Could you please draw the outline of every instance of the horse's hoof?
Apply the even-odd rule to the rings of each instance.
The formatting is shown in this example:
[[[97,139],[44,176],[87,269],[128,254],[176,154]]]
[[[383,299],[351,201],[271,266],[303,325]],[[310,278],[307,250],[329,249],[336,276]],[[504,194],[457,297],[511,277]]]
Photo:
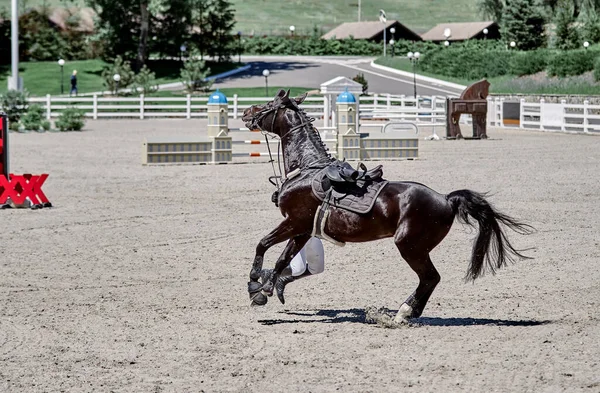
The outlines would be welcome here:
[[[250,296],[252,299],[252,295],[256,293],[261,291],[262,287],[262,285],[260,282],[256,281],[251,281],[249,282],[248,283],[248,291],[251,296]]]
[[[254,306],[263,306],[267,304],[268,300],[268,299],[263,293],[259,292],[258,292],[251,297],[251,305]]]
[[[395,322],[400,323],[406,322],[411,318],[413,317],[413,308],[407,304],[403,303],[400,308],[395,318],[394,319]]]

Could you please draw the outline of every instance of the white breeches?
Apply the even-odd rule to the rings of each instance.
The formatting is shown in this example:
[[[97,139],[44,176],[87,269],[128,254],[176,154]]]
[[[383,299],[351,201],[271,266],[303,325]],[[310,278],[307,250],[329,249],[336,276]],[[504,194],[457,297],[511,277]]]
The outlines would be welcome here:
[[[315,237],[311,237],[306,244],[292,260],[290,264],[293,276],[300,276],[308,269],[311,274],[318,274],[324,272],[324,249],[321,240]]]

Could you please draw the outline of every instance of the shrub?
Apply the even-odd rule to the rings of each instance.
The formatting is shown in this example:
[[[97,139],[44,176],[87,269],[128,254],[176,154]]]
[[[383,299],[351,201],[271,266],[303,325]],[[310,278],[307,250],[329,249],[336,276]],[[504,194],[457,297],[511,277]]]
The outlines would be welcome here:
[[[205,80],[210,73],[210,68],[207,67],[204,61],[199,59],[197,53],[193,53],[184,63],[184,65],[180,72],[180,76],[188,92],[199,91],[209,91],[212,85],[212,81]]]
[[[102,72],[102,77],[104,80],[104,85],[108,90],[116,93],[117,88],[117,84],[113,78],[116,73],[120,76],[120,80],[118,84],[119,89],[128,88],[134,81],[135,75],[131,68],[130,61],[124,61],[121,56],[117,56],[114,61],[113,64],[106,68]]]
[[[547,51],[543,49],[533,50],[535,51],[520,52],[513,56],[510,62],[510,74],[516,75],[518,76],[531,75],[545,70],[548,64],[548,58],[549,56]]]
[[[152,93],[158,91],[158,85],[156,81],[155,73],[151,71],[144,65],[138,74],[135,76],[133,85],[136,90],[141,91],[141,93],[146,94]]]
[[[508,73],[510,61],[516,52],[504,49],[500,49],[495,43],[494,46],[487,44],[457,44],[451,46],[424,53],[423,53],[418,65],[422,70],[437,74],[466,79],[475,79],[496,77]]]
[[[362,93],[363,95],[367,95],[368,93],[368,82],[364,76],[364,74],[362,73],[360,73],[351,79],[354,81],[361,84],[362,86]]]
[[[8,115],[8,119],[11,124],[15,124],[18,123],[22,115],[27,112],[28,104],[28,93],[15,90],[10,90],[0,96],[0,105],[3,111]]]
[[[600,81],[600,57],[598,57],[595,59],[594,68],[594,77],[595,81]]]
[[[44,118],[44,111],[42,107],[38,105],[33,105],[28,108],[27,112],[23,115],[21,119],[21,123],[24,129],[30,131],[48,131],[50,128],[50,122]]]
[[[549,61],[548,71],[550,75],[562,77],[576,75],[580,75],[594,69],[594,60],[600,53],[596,50],[589,49],[587,50],[583,49],[581,50],[570,50],[557,52]]]
[[[56,121],[55,126],[62,131],[80,131],[83,127],[85,123],[84,117],[85,115],[84,111],[74,108],[71,108],[64,110]]]

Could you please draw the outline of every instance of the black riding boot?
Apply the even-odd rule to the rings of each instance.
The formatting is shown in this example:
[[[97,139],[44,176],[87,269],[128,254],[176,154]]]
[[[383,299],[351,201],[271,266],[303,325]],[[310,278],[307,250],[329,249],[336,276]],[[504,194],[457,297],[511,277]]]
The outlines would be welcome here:
[[[282,304],[285,304],[284,292],[286,285],[300,278],[312,275],[307,267],[304,273],[299,276],[292,276],[290,267],[288,265],[282,272],[275,284],[276,293],[278,298]],[[262,282],[264,284],[270,275],[273,269],[264,269],[261,273]]]

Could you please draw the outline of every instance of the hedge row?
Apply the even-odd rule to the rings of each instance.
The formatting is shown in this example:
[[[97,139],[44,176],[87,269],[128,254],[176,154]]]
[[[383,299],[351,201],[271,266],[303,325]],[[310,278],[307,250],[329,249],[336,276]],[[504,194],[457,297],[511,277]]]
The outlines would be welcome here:
[[[483,48],[465,44],[466,45],[455,45],[445,48],[436,48],[432,51],[425,53],[420,62],[421,69],[436,74],[459,78],[470,79],[490,78],[503,75],[512,75],[521,76],[534,74],[546,70],[550,76],[556,76],[563,77],[577,75],[594,70],[600,79],[600,60],[600,48],[561,51],[542,49],[524,52],[508,50],[506,48],[494,47]]]

